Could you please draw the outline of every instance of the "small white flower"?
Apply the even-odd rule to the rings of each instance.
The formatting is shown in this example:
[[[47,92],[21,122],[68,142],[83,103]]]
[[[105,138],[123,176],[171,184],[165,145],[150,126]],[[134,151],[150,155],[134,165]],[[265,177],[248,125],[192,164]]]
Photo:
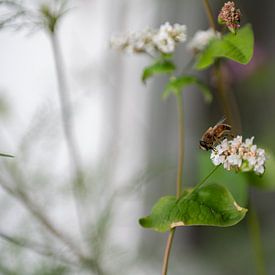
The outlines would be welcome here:
[[[187,47],[195,52],[199,52],[205,49],[211,40],[215,38],[218,38],[222,35],[219,33],[212,29],[207,29],[209,30],[203,31],[201,30],[197,31],[191,40],[188,44]]]
[[[242,143],[242,136],[238,136],[236,137],[232,140],[230,145],[234,148],[238,148]]]
[[[214,165],[218,166],[217,165],[224,163],[225,159],[225,156],[217,154],[215,151],[212,151],[210,158],[211,158],[211,159],[214,164]]]
[[[245,145],[248,147],[253,145],[253,143],[254,137],[249,138],[251,139],[247,138],[245,141]]]
[[[142,31],[138,32],[133,32],[125,35],[113,37],[111,40],[111,46],[116,49],[119,50],[136,53],[146,53],[153,54],[154,52],[165,53],[163,54],[174,53],[175,49],[177,43],[184,42],[186,39],[186,25],[174,24],[173,27],[170,23],[166,22],[165,24],[161,25],[159,29],[155,30],[148,28]]]
[[[176,24],[175,23],[171,32],[171,36],[173,37],[176,42],[185,42],[187,38],[186,31],[187,33],[187,27],[184,25]]]
[[[263,165],[256,165],[254,168],[254,172],[257,174],[263,174],[265,169]]]
[[[175,48],[175,42],[167,33],[163,32],[159,32],[158,34],[154,36],[153,41],[158,50],[163,53],[170,53],[174,52]]]
[[[234,166],[241,167],[242,161],[241,157],[239,155],[235,154],[233,155],[229,155],[227,158],[228,163],[232,166]]]
[[[266,154],[264,149],[259,148],[253,143],[254,137],[245,140],[245,142],[241,141],[243,140],[242,136],[236,136],[233,140],[229,140],[225,139],[218,145],[215,148],[211,153],[210,158],[215,166],[222,164],[226,170],[235,170],[245,172],[249,171],[253,171],[257,174],[260,175],[264,173],[265,169]]]

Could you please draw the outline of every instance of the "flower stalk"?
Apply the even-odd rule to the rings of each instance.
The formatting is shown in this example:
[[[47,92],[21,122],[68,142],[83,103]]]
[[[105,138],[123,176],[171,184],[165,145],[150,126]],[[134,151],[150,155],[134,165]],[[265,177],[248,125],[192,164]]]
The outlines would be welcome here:
[[[216,26],[214,18],[213,12],[211,8],[208,0],[203,0],[203,4],[204,4],[205,11],[207,15],[210,27],[214,30],[216,30]]]
[[[182,180],[183,172],[184,150],[184,117],[183,108],[182,93],[181,93],[176,96],[177,100],[178,123],[178,166],[177,171],[176,192],[176,196],[178,199],[181,195],[182,191]],[[169,260],[172,246],[176,228],[172,228],[169,233],[166,245],[163,261],[162,271],[162,275],[167,275]]]

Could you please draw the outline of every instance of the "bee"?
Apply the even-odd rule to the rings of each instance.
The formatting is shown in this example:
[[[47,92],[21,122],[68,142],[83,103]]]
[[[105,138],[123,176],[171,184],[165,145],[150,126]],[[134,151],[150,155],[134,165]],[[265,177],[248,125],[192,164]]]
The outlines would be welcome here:
[[[218,122],[214,127],[209,127],[202,136],[200,142],[200,148],[203,150],[215,150],[214,146],[218,144],[224,139],[228,137],[234,137],[234,136],[231,131],[232,127],[229,125],[224,123],[226,119],[227,118],[224,118]]]

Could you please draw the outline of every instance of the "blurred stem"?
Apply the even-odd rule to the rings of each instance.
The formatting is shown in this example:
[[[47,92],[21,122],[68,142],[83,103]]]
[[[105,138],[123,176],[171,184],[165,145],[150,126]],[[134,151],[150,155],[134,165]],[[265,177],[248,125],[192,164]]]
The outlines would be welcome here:
[[[66,139],[68,149],[75,172],[77,180],[81,179],[82,172],[81,171],[80,158],[75,139],[73,132],[72,117],[72,109],[66,81],[64,71],[64,64],[59,43],[58,38],[55,32],[50,35],[52,46],[53,51],[56,70],[58,83],[58,92],[61,109],[62,121],[65,139]],[[75,181],[74,184],[78,185],[84,182]]]
[[[266,271],[264,255],[260,229],[260,225],[257,213],[254,207],[250,203],[248,214],[248,224],[250,236],[251,244],[253,249],[257,271],[257,275],[267,275],[267,271]]]
[[[229,99],[228,99],[224,77],[222,69],[222,65],[220,60],[218,60],[214,65],[214,72],[216,76],[217,86],[218,93],[219,97],[220,105],[221,105],[225,116],[227,120],[230,125],[234,126],[233,128],[237,130],[234,123],[232,115],[232,112]]]
[[[210,27],[214,30],[216,30],[215,20],[214,17],[213,12],[211,8],[208,0],[203,0],[204,8],[207,15]]]
[[[80,156],[78,151],[77,146],[73,132],[72,117],[72,111],[70,99],[69,95],[65,76],[64,69],[65,68],[59,43],[58,38],[55,32],[51,32],[50,35],[55,64],[57,76],[58,84],[58,92],[61,109],[62,122],[64,133],[65,138],[73,169],[74,169],[74,177],[72,183],[72,190],[74,198],[80,231],[82,238],[85,243],[85,232],[82,227],[81,216],[82,211],[81,210],[82,206],[81,202],[82,200],[80,191],[84,191],[83,175],[80,162]]]
[[[179,198],[182,192],[182,179],[183,171],[184,151],[184,126],[183,107],[182,94],[181,94],[177,96],[177,100],[178,122],[178,160],[177,179],[177,188],[176,197]]]
[[[233,91],[229,93],[228,88],[228,86],[225,79],[222,67],[222,63],[219,59],[215,64],[215,72],[217,83],[217,87],[220,104],[227,119],[229,124],[233,126],[233,132],[236,134],[241,134],[242,132],[242,128],[239,109],[236,100],[234,93]]]
[[[184,117],[183,108],[182,93],[181,93],[177,95],[177,99],[178,125],[178,164],[177,177],[176,186],[177,184],[176,193],[176,197],[179,198],[182,192],[182,178],[183,172],[184,150]],[[176,228],[172,228],[169,233],[169,234],[166,245],[163,261],[162,271],[162,275],[167,275],[169,261],[170,255],[171,250],[174,237]]]

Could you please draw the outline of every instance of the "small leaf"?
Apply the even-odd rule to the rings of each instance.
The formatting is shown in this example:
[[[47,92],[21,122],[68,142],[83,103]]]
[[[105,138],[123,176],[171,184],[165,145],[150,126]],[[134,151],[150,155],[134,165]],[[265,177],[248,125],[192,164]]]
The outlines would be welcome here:
[[[153,208],[151,215],[140,219],[139,221],[141,226],[155,230],[155,231],[164,232],[174,227],[183,226],[200,225],[226,227],[234,225],[243,219],[247,211],[246,209],[239,206],[230,193],[224,186],[216,184],[211,184],[189,193],[185,192],[178,200],[175,196],[167,196],[160,199]]]
[[[246,173],[249,184],[258,188],[266,190],[275,190],[275,168],[274,170],[275,164],[275,158],[273,154],[270,152],[268,151],[266,152],[267,158],[265,165],[265,171],[263,175],[261,176],[256,175],[254,172],[248,173]]]
[[[230,33],[224,36],[221,39],[219,38],[212,39],[207,48],[199,54],[197,58],[196,69],[204,69],[208,67],[214,63],[216,58],[224,57],[235,61],[242,64],[248,64],[253,56],[254,42],[254,36],[253,31],[251,25],[247,24],[247,25],[240,29],[237,34]]]
[[[176,67],[173,62],[172,62],[168,60],[163,59],[159,60],[153,64],[145,68],[142,75],[142,81],[145,83],[147,79],[157,74],[169,74],[173,72],[176,68]]]
[[[193,85],[197,85],[200,89],[200,90],[203,94],[204,98],[206,102],[211,102],[212,100],[212,95],[208,87],[201,81],[198,78],[194,76],[181,76],[179,77],[171,77],[167,85],[166,86],[162,96],[165,100],[170,94],[175,93],[173,94],[177,95],[183,91],[187,86]]]

